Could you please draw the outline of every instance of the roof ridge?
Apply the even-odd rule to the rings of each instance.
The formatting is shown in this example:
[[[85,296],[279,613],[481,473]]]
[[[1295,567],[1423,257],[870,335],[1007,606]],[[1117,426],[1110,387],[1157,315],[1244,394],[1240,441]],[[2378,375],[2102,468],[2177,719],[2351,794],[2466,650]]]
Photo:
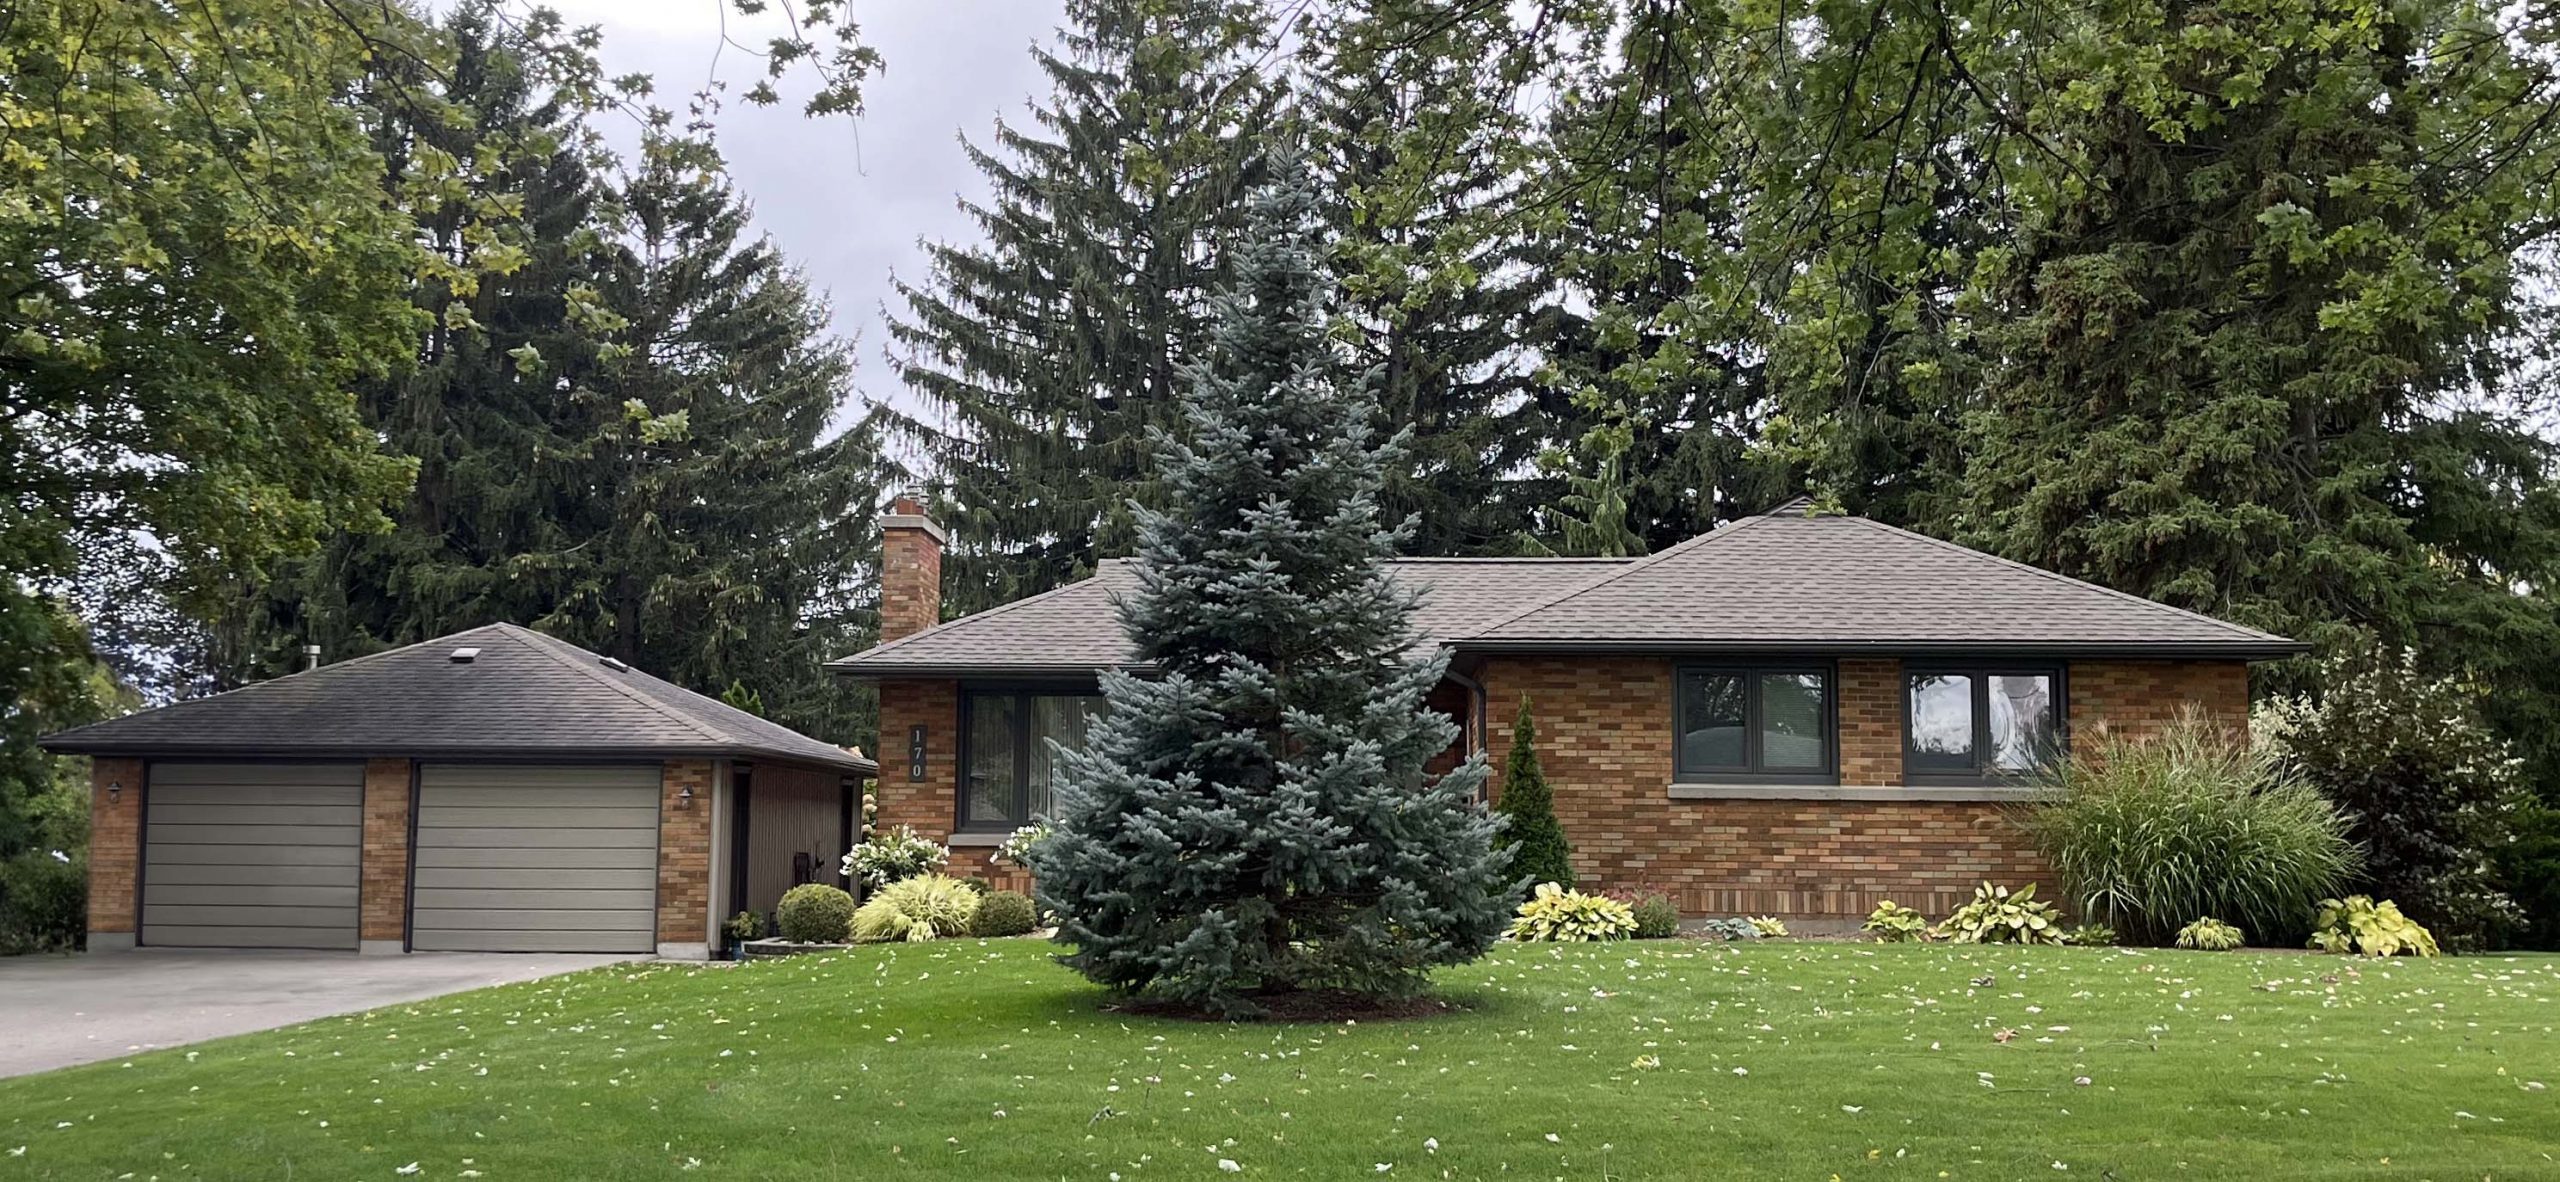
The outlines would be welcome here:
[[[530,648],[713,741],[734,744],[745,741],[743,737],[715,728],[608,675],[596,665],[605,657],[533,629],[502,621],[494,626],[517,638],[532,638]],[[566,647],[595,660],[581,660],[559,651],[557,647]]]
[[[1462,636],[1448,637],[1447,642],[1481,637],[1536,613],[1561,604],[1666,560],[1698,548],[1716,539],[1729,536],[1767,518],[1754,516],[1737,519],[1651,555],[1630,561],[1599,577],[1532,603],[1518,611],[1485,624]]]
[[[1054,597],[1097,580],[1100,573],[1098,563],[1096,573],[1039,593],[954,619],[943,621],[916,632],[831,661],[830,665],[860,657],[867,657],[891,652],[929,637],[935,637],[964,624],[985,620],[1011,612],[1018,608]],[[1105,558],[1103,562],[1126,561]]]
[[[2288,638],[2224,620],[2208,614],[2175,606],[1981,550],[1860,516],[1848,515],[1846,519],[1889,534],[1913,539],[1941,549],[1951,550],[1963,555],[1986,560],[2075,588],[2094,591],[2147,608],[2197,620],[2256,639],[2285,642]]]

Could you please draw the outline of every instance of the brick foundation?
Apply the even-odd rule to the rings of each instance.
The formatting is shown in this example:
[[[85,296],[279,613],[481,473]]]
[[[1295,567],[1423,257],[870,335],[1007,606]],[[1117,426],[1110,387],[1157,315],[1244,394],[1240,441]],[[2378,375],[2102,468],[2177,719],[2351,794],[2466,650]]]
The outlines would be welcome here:
[[[375,952],[405,951],[410,861],[411,760],[403,759],[372,759],[366,763],[363,781],[359,948]]]
[[[707,956],[709,939],[710,851],[714,800],[712,790],[712,763],[707,760],[669,760],[663,766],[660,811],[657,934],[661,955]],[[691,801],[682,799],[683,790],[691,789]]]
[[[146,796],[145,763],[137,759],[99,757],[92,760],[92,790],[87,903],[88,948],[93,952],[133,948],[137,935],[139,878],[141,867],[141,820]]]

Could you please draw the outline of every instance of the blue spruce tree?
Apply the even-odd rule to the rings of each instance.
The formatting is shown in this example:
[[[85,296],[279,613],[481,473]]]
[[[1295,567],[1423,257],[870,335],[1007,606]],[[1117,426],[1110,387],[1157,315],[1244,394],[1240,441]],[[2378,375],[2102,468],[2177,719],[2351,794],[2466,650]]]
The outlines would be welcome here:
[[[1406,998],[1423,990],[1430,968],[1478,958],[1504,928],[1513,892],[1497,822],[1475,799],[1486,772],[1480,757],[1436,777],[1424,765],[1458,738],[1457,725],[1423,704],[1446,668],[1446,654],[1419,654],[1410,618],[1417,601],[1386,573],[1408,526],[1383,522],[1377,499],[1394,442],[1377,439],[1378,402],[1366,381],[1344,383],[1332,344],[1314,196],[1297,161],[1283,158],[1249,203],[1250,229],[1235,258],[1234,285],[1219,296],[1208,358],[1193,369],[1183,407],[1186,439],[1158,438],[1165,510],[1139,510],[1138,587],[1118,608],[1145,672],[1103,676],[1109,708],[1081,753],[1064,752],[1056,833],[1032,855],[1043,905],[1058,915],[1065,962],[1099,983],[1228,1016],[1254,1016],[1289,994]]]

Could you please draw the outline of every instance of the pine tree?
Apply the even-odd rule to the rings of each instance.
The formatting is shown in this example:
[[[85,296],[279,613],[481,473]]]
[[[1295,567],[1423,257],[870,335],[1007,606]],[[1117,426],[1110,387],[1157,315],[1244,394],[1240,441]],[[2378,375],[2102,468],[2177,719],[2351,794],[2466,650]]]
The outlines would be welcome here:
[[[1457,725],[1424,705],[1446,668],[1446,654],[1412,657],[1414,598],[1385,569],[1404,531],[1381,521],[1378,497],[1389,452],[1371,430],[1379,408],[1366,386],[1337,381],[1311,184],[1296,161],[1280,160],[1251,205],[1251,232],[1237,253],[1235,283],[1217,300],[1217,329],[1183,403],[1186,437],[1163,442],[1164,510],[1139,510],[1139,582],[1119,611],[1146,675],[1106,674],[1107,713],[1065,765],[1056,834],[1033,854],[1043,904],[1060,915],[1066,962],[1095,981],[1230,1015],[1256,1014],[1276,995],[1321,991],[1400,997],[1422,989],[1429,968],[1479,957],[1503,928],[1511,882],[1493,818],[1472,799],[1486,772],[1480,756],[1437,778],[1424,765],[1457,738]]]
[[[1536,731],[1529,698],[1524,695],[1519,705],[1495,810],[1508,820],[1501,841],[1513,851],[1512,872],[1531,886],[1551,882],[1570,887],[1577,881],[1570,863],[1570,844],[1554,811],[1552,791],[1546,781],[1535,749]]]
[[[1258,71],[1264,16],[1254,0],[1075,0],[1059,48],[1034,53],[1054,89],[1033,130],[999,125],[992,150],[968,149],[995,191],[992,203],[967,207],[986,235],[983,245],[931,244],[928,277],[898,286],[905,313],[890,324],[896,370],[931,413],[897,420],[945,488],[948,608],[977,611],[1082,576],[1096,558],[1127,553],[1134,537],[1130,498],[1150,499],[1149,432],[1175,424],[1186,348],[1206,335],[1203,314],[1219,277],[1246,181],[1249,144],[1268,127],[1277,95]]]

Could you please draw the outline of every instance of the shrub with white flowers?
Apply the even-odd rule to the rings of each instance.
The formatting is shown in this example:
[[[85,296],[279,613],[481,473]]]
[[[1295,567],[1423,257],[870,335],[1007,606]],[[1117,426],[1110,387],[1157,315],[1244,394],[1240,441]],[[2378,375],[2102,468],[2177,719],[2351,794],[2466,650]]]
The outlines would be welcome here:
[[[1035,845],[1049,837],[1052,831],[1050,826],[1043,821],[1015,829],[996,851],[995,857],[999,862],[1028,869],[1030,852]]]
[[[877,834],[852,848],[842,859],[842,873],[876,890],[898,881],[940,871],[949,862],[948,848],[917,835],[910,827],[901,825],[892,831]]]

